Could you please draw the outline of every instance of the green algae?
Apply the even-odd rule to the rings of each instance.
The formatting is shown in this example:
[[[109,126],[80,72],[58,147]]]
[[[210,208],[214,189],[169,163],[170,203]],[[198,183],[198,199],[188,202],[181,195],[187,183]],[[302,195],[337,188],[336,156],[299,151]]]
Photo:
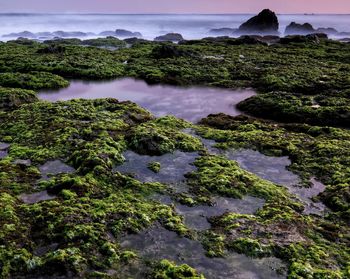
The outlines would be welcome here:
[[[202,279],[206,278],[202,275],[199,275],[196,271],[196,270],[185,264],[183,265],[178,266],[172,262],[167,260],[163,260],[159,262],[159,263],[155,268],[152,275],[151,274],[151,278],[158,279],[178,279],[187,278],[198,279]]]
[[[135,43],[131,48],[114,51],[92,47],[82,47],[77,40],[42,44],[25,40],[0,44],[0,140],[10,143],[8,158],[0,160],[0,263],[1,277],[6,278],[25,276],[52,276],[110,278],[106,270],[119,268],[136,260],[137,254],[121,249],[118,239],[128,233],[137,233],[156,223],[187,237],[199,237],[184,225],[182,216],[178,215],[173,207],[153,201],[150,196],[168,191],[166,185],[158,183],[142,183],[132,178],[113,171],[113,166],[124,163],[123,152],[129,148],[146,155],[159,155],[176,151],[201,151],[201,155],[195,162],[197,170],[187,175],[191,196],[184,195],[177,198],[189,205],[208,203],[213,196],[218,195],[240,198],[248,194],[266,199],[265,206],[253,215],[238,214],[233,212],[210,218],[211,228],[199,236],[209,257],[222,257],[227,249],[255,257],[275,256],[284,260],[288,265],[288,278],[345,278],[349,276],[349,203],[350,133],[345,129],[298,124],[281,124],[244,117],[233,118],[225,115],[213,115],[203,120],[200,127],[169,116],[157,119],[135,104],[111,99],[80,100],[52,103],[38,101],[34,92],[25,89],[57,88],[67,86],[67,78],[105,79],[126,76],[142,78],[151,83],[167,83],[181,85],[206,85],[232,88],[252,86],[262,93],[243,103],[260,101],[265,106],[249,106],[246,112],[268,118],[277,118],[286,122],[300,122],[320,125],[347,126],[349,77],[349,45],[324,40],[318,44],[301,43],[288,45],[241,45],[229,40],[214,41],[204,40],[187,42],[164,49],[162,44],[150,42]],[[240,168],[237,163],[222,157],[209,155],[199,139],[183,132],[184,128],[193,128],[203,137],[216,140],[219,148],[252,148],[268,155],[289,156],[292,162],[290,170],[300,175],[305,185],[314,176],[326,185],[326,190],[317,197],[334,211],[322,217],[302,215],[302,205],[284,188],[262,179]],[[188,265],[176,266],[173,262],[162,261],[153,267],[151,278],[204,278]],[[40,181],[38,166],[51,159],[60,159],[77,169],[76,173],[55,175],[46,181]],[[17,198],[19,194],[36,192],[44,189],[58,198],[33,204],[24,204]],[[31,159],[32,166],[12,164],[17,159]],[[96,46],[105,46],[109,43],[104,40],[90,42]]]

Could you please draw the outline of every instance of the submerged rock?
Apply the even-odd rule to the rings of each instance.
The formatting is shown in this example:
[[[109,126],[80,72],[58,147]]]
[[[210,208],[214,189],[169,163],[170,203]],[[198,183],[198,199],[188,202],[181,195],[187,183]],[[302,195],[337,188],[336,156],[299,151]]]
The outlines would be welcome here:
[[[285,30],[285,34],[288,35],[306,35],[315,32],[315,30],[311,24],[309,23],[300,24],[295,22],[291,22],[286,28]]]
[[[178,33],[168,33],[168,34],[156,37],[154,40],[155,41],[170,41],[174,42],[179,41],[185,40],[184,39],[182,35]]]
[[[265,10],[261,11],[258,15],[251,18],[246,22],[241,25],[238,30],[239,33],[247,34],[258,33],[263,33],[274,34],[278,32],[279,24],[278,19],[275,13],[272,11],[268,9],[263,9]]]
[[[43,180],[44,179],[48,179],[49,175],[55,175],[63,173],[72,173],[76,170],[72,167],[67,165],[60,160],[54,160],[52,161],[48,161],[43,165],[39,167],[40,172],[41,172]]]

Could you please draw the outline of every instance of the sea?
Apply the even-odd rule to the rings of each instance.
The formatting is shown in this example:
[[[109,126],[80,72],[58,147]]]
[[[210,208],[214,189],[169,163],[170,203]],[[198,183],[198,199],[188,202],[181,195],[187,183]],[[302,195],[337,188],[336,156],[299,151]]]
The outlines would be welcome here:
[[[39,32],[45,32],[64,31],[69,32],[74,31],[89,32],[97,35],[90,34],[89,37],[98,37],[99,32],[108,31],[112,31],[118,29],[123,29],[142,33],[144,39],[151,40],[158,36],[172,32],[181,33],[185,39],[199,39],[210,35],[209,30],[222,27],[236,28],[252,16],[251,14],[24,14],[13,13],[9,14],[0,14],[0,40],[6,41],[10,39],[1,36],[15,32],[29,31],[34,33]],[[326,28],[330,27],[335,29],[340,32],[350,32],[350,15],[304,14],[280,14],[278,16],[280,23],[280,32],[283,34],[285,27],[291,22],[303,23],[307,22],[312,24],[315,28],[324,27]]]

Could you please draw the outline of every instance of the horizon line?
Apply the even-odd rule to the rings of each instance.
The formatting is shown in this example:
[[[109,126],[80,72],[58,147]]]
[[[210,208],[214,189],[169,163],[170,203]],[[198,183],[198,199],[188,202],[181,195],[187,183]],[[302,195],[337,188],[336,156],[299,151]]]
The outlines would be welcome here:
[[[167,12],[161,13],[120,13],[100,12],[0,12],[0,15],[255,15],[258,13],[244,13],[246,12],[238,13],[192,13],[188,12],[180,13],[165,13]],[[350,15],[350,13],[318,13],[307,12],[303,13],[275,13],[278,15]]]

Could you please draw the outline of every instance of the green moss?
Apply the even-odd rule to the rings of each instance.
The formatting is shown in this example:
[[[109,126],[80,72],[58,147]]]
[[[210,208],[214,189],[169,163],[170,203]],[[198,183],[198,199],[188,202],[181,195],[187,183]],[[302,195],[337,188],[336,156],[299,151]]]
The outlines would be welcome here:
[[[50,73],[44,72],[31,72],[29,73],[0,73],[0,86],[6,87],[21,88],[36,90],[43,89],[56,89],[69,86],[69,82],[61,77]]]
[[[8,110],[15,109],[19,107],[24,104],[36,102],[38,101],[37,96],[36,98],[35,92],[28,90],[22,89],[18,89],[4,88],[0,87],[0,110]]]
[[[183,265],[178,266],[174,263],[167,260],[162,260],[154,269],[153,273],[151,274],[150,278],[159,279],[176,279],[189,278],[193,279],[200,278],[205,278],[204,276],[197,273],[196,270],[185,264]]]
[[[148,168],[152,171],[156,173],[158,173],[159,172],[161,168],[161,164],[158,162],[151,162],[148,164]]]

